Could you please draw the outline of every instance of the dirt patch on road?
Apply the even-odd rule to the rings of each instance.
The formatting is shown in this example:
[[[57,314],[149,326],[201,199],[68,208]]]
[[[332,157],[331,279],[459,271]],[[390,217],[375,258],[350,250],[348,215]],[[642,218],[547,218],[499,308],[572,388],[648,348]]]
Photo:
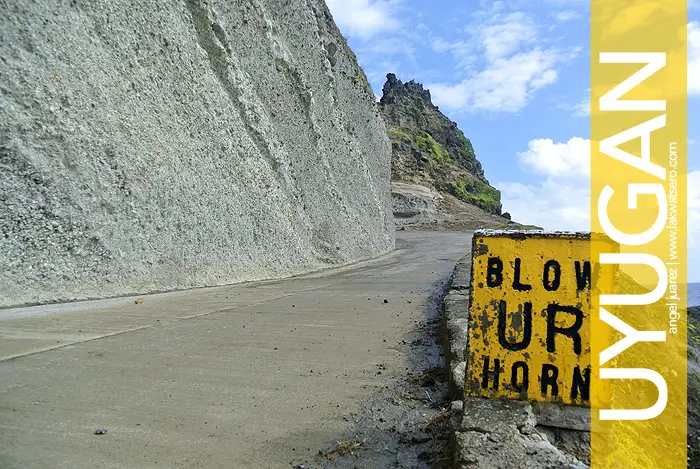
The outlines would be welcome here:
[[[424,316],[395,348],[406,359],[406,370],[388,370],[380,364],[376,371],[387,374],[387,385],[375,394],[362,405],[361,410],[348,418],[353,422],[352,430],[346,434],[330,436],[326,447],[319,448],[317,453],[313,458],[291,461],[291,467],[298,469],[387,469],[391,468],[412,469],[447,469],[451,462],[448,449],[450,411],[447,396],[447,376],[444,370],[443,359],[438,342],[439,308],[450,276],[437,283],[424,309]]]

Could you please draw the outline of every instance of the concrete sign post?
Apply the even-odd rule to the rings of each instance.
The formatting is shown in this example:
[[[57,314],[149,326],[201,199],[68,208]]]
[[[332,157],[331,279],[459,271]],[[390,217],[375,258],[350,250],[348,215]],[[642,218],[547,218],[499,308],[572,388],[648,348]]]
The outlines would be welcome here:
[[[474,235],[465,389],[466,395],[485,397],[559,403],[590,407],[590,309],[591,288],[595,286],[597,265],[590,260],[590,233],[479,230]]]

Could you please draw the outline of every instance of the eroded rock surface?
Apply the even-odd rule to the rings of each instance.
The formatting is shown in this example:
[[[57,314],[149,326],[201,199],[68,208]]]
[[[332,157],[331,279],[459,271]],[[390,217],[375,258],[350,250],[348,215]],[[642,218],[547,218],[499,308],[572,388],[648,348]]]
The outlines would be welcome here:
[[[404,83],[390,72],[383,88],[383,95],[379,105],[392,145],[392,191],[396,225],[402,229],[428,229],[466,231],[481,228],[496,228],[529,229],[538,227],[526,226],[511,221],[509,213],[501,213],[501,194],[486,178],[481,164],[476,156],[471,142],[458,127],[433,104],[429,90],[413,80]]]
[[[1,16],[0,109],[0,306],[111,296],[278,277],[375,256],[394,248],[390,192],[390,141],[365,77],[322,0],[188,0],[181,2],[37,2],[25,0],[4,3]]]
[[[415,224],[436,223],[439,218],[438,208],[440,201],[444,198],[437,192],[424,186],[397,182],[391,184],[391,188],[393,207],[396,226],[409,226]]]
[[[481,164],[477,159],[471,143],[453,121],[447,118],[432,102],[430,92],[414,81],[404,83],[394,75],[390,73],[384,86],[380,106],[382,116],[386,122],[393,148],[392,177],[394,181],[418,184],[432,188],[440,192],[452,194],[464,201],[497,215],[501,213],[501,193],[490,185],[484,174]]]

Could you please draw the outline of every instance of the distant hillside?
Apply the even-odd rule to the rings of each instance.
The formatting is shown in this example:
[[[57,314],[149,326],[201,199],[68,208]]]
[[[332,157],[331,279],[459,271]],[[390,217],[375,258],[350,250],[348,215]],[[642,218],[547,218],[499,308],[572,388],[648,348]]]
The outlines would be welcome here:
[[[393,149],[392,170],[392,180],[418,184],[433,188],[440,192],[451,194],[463,201],[477,206],[492,214],[501,215],[501,192],[490,185],[484,174],[483,168],[476,157],[471,143],[453,121],[449,119],[432,103],[430,92],[414,81],[403,83],[393,74],[388,74],[380,104],[381,113],[386,123]]]
[[[510,220],[510,215],[502,212],[501,193],[490,184],[469,140],[453,121],[446,117],[432,102],[430,92],[414,80],[404,83],[391,73],[387,77],[379,105],[392,145],[392,192],[396,225],[422,229],[444,229],[455,230],[485,228],[533,229],[538,227],[521,225]]]

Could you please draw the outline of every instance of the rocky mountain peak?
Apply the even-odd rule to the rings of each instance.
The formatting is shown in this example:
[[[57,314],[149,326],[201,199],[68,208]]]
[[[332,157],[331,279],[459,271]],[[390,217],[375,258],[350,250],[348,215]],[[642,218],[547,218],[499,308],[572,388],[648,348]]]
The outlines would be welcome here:
[[[414,96],[420,97],[427,104],[432,105],[432,100],[430,91],[423,88],[422,84],[412,80],[406,83],[404,83],[396,77],[396,75],[392,73],[387,73],[387,80],[383,88],[383,95],[380,101],[383,104],[394,104],[402,100],[408,99],[410,100]]]
[[[490,185],[484,174],[481,164],[477,159],[470,141],[459,128],[432,103],[430,91],[414,80],[404,83],[393,73],[389,73],[383,89],[383,95],[379,104],[392,144],[392,181],[421,185],[444,194],[449,194],[468,204],[474,205],[492,214],[501,215],[501,193]]]

